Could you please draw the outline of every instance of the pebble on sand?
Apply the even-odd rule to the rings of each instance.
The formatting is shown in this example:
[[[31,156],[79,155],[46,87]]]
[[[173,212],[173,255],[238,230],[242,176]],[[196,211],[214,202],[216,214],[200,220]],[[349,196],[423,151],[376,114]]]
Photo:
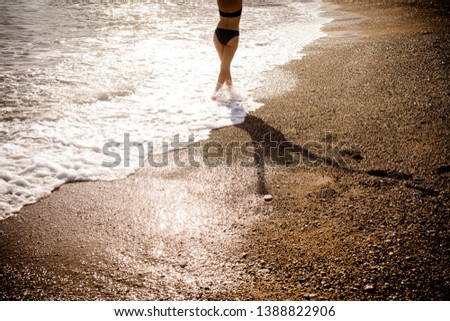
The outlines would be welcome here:
[[[369,292],[373,292],[374,290],[374,285],[370,284],[367,284],[366,286],[365,284],[364,291]]]
[[[264,195],[264,201],[269,202],[273,200],[273,199],[272,195],[268,194]]]
[[[308,293],[303,295],[305,297],[303,298],[310,299],[314,299],[319,295],[312,293]]]

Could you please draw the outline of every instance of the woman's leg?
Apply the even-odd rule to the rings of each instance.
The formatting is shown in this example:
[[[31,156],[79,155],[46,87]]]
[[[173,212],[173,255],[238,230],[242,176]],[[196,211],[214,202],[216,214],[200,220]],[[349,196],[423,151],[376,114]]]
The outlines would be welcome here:
[[[213,39],[214,44],[217,52],[219,56],[220,61],[222,61],[222,57],[224,48],[224,46],[218,39],[216,35],[217,34],[214,34]]]
[[[230,85],[232,84],[231,69],[231,62],[233,58],[238,47],[239,37],[237,36],[233,38],[225,45],[224,45],[218,40],[216,35],[214,35],[214,43],[220,59],[221,63],[217,84],[215,91],[216,92],[225,84]]]

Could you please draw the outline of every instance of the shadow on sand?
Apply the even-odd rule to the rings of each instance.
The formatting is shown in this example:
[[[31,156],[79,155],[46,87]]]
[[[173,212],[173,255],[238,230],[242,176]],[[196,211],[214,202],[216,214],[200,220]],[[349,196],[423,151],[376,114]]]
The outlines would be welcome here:
[[[317,142],[310,142],[302,146],[298,145],[293,142],[288,140],[282,132],[259,118],[250,114],[246,113],[241,103],[237,101],[230,101],[225,105],[230,109],[234,126],[245,131],[250,135],[253,148],[253,155],[254,165],[257,170],[257,192],[262,195],[268,194],[265,177],[266,167],[283,166],[295,167],[296,166],[303,166],[312,168],[321,166],[325,166],[339,169],[348,172],[355,172],[347,164],[342,156],[337,152],[338,148],[332,147],[329,143]]]

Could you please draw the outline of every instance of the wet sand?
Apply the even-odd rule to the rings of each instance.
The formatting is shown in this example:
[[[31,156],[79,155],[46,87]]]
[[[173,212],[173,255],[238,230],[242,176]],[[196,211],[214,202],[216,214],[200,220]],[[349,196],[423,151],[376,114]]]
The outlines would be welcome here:
[[[191,164],[180,168],[173,163],[163,168],[148,167],[125,179],[111,182],[84,182],[65,185],[38,203],[24,208],[17,216],[0,222],[0,299],[5,300],[363,300],[449,300],[449,235],[450,227],[449,186],[450,154],[449,7],[441,2],[420,1],[414,4],[344,4],[327,13],[337,19],[324,29],[330,35],[310,45],[304,58],[280,68],[298,77],[297,89],[278,97],[264,100],[265,106],[247,116],[245,123],[213,131],[209,140],[192,149],[197,160],[202,158],[202,148],[216,142],[224,146],[247,143],[244,156],[236,148],[225,150],[229,165],[223,158],[209,159],[221,163],[218,167]],[[189,151],[185,149],[179,157],[186,161]],[[273,199],[264,199],[269,193]]]

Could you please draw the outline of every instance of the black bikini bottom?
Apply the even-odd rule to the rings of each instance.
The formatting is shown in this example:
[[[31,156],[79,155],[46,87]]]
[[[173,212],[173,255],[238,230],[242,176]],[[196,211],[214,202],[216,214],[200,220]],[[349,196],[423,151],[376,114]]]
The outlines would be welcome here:
[[[225,45],[233,38],[237,36],[239,36],[239,31],[235,30],[226,29],[220,28],[216,28],[215,33],[220,43],[221,43],[224,45]]]

